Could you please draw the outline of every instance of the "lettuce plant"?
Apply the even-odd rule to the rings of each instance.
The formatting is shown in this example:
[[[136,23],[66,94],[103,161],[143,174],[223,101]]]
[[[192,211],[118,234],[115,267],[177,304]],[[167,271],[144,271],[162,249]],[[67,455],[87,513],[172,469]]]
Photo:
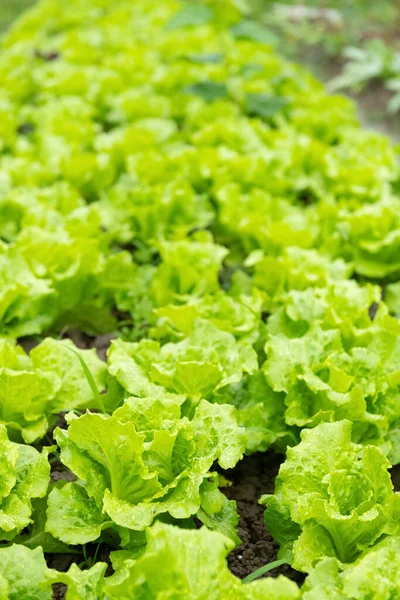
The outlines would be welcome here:
[[[162,306],[172,301],[175,297],[185,295],[194,297],[201,296],[208,292],[218,292],[219,288],[218,273],[223,260],[228,255],[228,249],[209,242],[192,241],[193,242],[166,242],[160,247],[162,261],[155,274],[152,283],[152,290],[155,300],[156,306]],[[182,270],[182,263],[186,265]]]
[[[397,431],[398,378],[399,328],[397,320],[389,316],[386,306],[381,303],[379,290],[375,287],[360,287],[353,281],[342,281],[320,288],[288,292],[282,301],[283,306],[272,315],[268,322],[269,335],[265,348],[267,359],[263,366],[267,381],[275,392],[283,392],[285,396],[285,419],[288,425],[311,427],[322,421],[338,420],[346,418],[354,422],[353,431],[354,440],[379,444],[395,465],[398,461],[399,451]],[[370,309],[374,306],[378,309],[371,320]]]
[[[262,304],[261,294],[255,292],[251,295],[241,294],[233,296],[219,289],[215,294],[207,294],[200,299],[192,296],[154,310],[157,321],[151,332],[151,336],[156,339],[171,341],[182,339],[192,332],[197,319],[204,319],[222,331],[232,334],[238,340],[252,345],[259,339],[261,326],[260,319]]]
[[[282,305],[288,293],[296,290],[301,291],[311,288],[323,288],[336,281],[345,281],[350,277],[352,270],[351,265],[345,263],[342,259],[330,260],[313,249],[309,250],[293,247],[289,247],[277,256],[271,256],[259,250],[253,251],[245,260],[244,264],[251,272],[251,284],[258,290],[265,294],[264,301],[264,309],[273,314]]]
[[[216,405],[203,401],[197,406],[192,419],[181,417],[181,409],[178,401],[130,398],[111,416],[89,413],[78,418],[71,413],[67,418],[69,424],[67,432],[58,428],[54,434],[61,450],[61,460],[78,478],[77,482],[56,484],[49,494],[46,530],[56,538],[69,544],[81,544],[98,539],[103,529],[115,527],[124,545],[130,542],[127,530],[142,531],[159,516],[170,515],[174,520],[187,519],[196,515],[210,527],[223,531],[238,541],[235,529],[237,519],[234,502],[230,502],[218,489],[218,475],[210,470],[216,460],[222,468],[232,468],[242,457],[245,446],[245,434],[237,425],[234,407]]]
[[[193,327],[189,334],[181,341],[162,345],[152,340],[143,340],[138,343],[129,343],[118,340],[112,343],[108,356],[109,372],[124,388],[129,394],[141,397],[151,395],[160,396],[180,396],[184,399],[187,395],[195,404],[202,398],[207,398],[213,392],[228,384],[240,381],[244,373],[254,373],[257,368],[257,355],[250,345],[236,341],[232,334],[220,330],[209,320],[199,318],[194,320]]]
[[[69,341],[62,342],[47,338],[32,350],[28,357],[21,348],[10,341],[0,339],[0,421],[5,425],[13,438],[21,438],[27,443],[31,443],[43,437],[50,425],[54,425],[58,412],[89,407],[98,408],[94,397],[78,359],[70,350],[74,345]],[[95,350],[79,350],[74,350],[87,362],[99,388],[103,389],[105,385],[106,367],[96,356]]]
[[[187,530],[158,522],[146,531],[146,546],[138,553],[116,552],[112,557],[115,574],[110,577],[104,577],[107,565],[101,562],[83,572],[74,563],[65,574],[47,568],[40,548],[33,551],[17,545],[0,550],[0,590],[5,600],[17,598],[27,600],[34,596],[40,600],[51,600],[51,582],[62,582],[68,585],[66,600],[79,600],[83,597],[88,600],[129,600],[133,598],[153,600],[164,597],[199,600],[218,600],[222,597],[238,600],[297,600],[301,596],[296,584],[283,576],[276,579],[269,578],[245,585],[228,570],[225,558],[233,546],[233,542],[221,534],[210,531],[204,527],[199,530]],[[25,576],[29,572],[29,587],[26,577],[21,577],[21,565]]]
[[[195,228],[202,229],[212,222],[214,215],[211,204],[206,196],[196,194],[191,184],[184,179],[179,169],[175,167],[177,177],[170,183],[163,179],[164,171],[168,171],[168,166],[173,164],[173,155],[165,151],[159,154],[153,149],[129,158],[128,167],[133,176],[136,171],[138,181],[135,185],[127,185],[121,182],[112,187],[99,202],[98,210],[105,227],[112,233],[113,238],[125,244],[140,238],[149,250],[154,249],[159,239],[177,240],[184,239]],[[129,152],[130,144],[135,142],[135,133],[140,132],[141,125],[139,122],[136,131],[133,127],[114,129],[112,145],[120,160]],[[152,159],[156,160],[161,171],[155,180],[155,173],[151,169]],[[108,149],[110,145],[109,135],[104,135],[99,141],[99,145],[104,144]],[[129,94],[132,98],[132,90],[123,94],[122,102],[129,102]],[[175,129],[174,122],[165,120],[164,127]],[[121,98],[117,98],[117,106],[121,104]],[[161,97],[161,101],[168,101],[166,97]],[[162,126],[162,122],[159,118],[159,125]],[[140,101],[139,95],[136,102]]]
[[[393,486],[388,470],[390,464],[378,448],[371,446],[362,447],[351,441],[351,421],[341,421],[334,423],[324,423],[309,431],[303,430],[301,434],[302,441],[299,445],[288,450],[286,462],[281,466],[276,483],[274,495],[264,496],[260,501],[266,505],[265,522],[280,546],[280,556],[290,559],[295,569],[308,572],[317,561],[326,557],[336,558],[341,566],[352,563],[366,550],[375,544],[381,537],[395,534],[399,531],[400,495],[393,492]]]

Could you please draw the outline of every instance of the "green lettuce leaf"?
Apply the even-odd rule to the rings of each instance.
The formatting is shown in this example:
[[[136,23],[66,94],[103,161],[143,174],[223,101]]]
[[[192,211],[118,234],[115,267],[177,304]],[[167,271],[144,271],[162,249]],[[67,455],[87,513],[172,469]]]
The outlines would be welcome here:
[[[46,600],[52,598],[52,583],[63,583],[68,586],[66,600],[77,600],[83,598],[90,600],[129,600],[134,597],[150,600],[165,597],[199,600],[227,598],[233,600],[297,600],[300,596],[300,591],[295,583],[282,576],[276,579],[268,578],[245,585],[229,571],[226,561],[227,554],[233,547],[233,542],[222,534],[210,531],[205,526],[198,530],[187,530],[158,522],[146,531],[147,545],[137,558],[124,556],[112,562],[116,572],[110,577],[105,577],[107,563],[99,562],[87,570],[82,571],[73,563],[66,573],[47,568],[41,549],[31,550],[15,544],[8,548],[0,549],[0,591],[4,600]]]
[[[0,369],[0,414],[1,422],[8,427],[11,436],[21,436],[28,444],[44,436],[48,427],[51,410],[50,406],[54,388],[51,378],[46,373],[37,372],[33,369],[32,362],[22,349],[11,342],[4,339],[0,341],[1,364]]]
[[[145,249],[150,257],[157,249],[159,239],[178,240],[185,237],[193,229],[206,227],[212,220],[214,215],[211,204],[205,195],[197,194],[190,183],[180,177],[171,182],[166,183],[161,179],[152,185],[144,179],[150,176],[148,169],[155,158],[159,164],[159,167],[168,170],[168,158],[163,156],[159,157],[149,150],[149,156],[142,156],[134,162],[133,156],[130,160],[131,173],[145,170],[140,184],[127,184],[121,182],[112,187],[109,192],[102,197],[98,205],[98,210],[103,224],[116,240],[125,244],[132,241],[145,257]],[[122,131],[120,137],[114,141],[114,145],[128,144],[130,140],[126,132],[122,138]],[[124,147],[120,151],[123,155]]]
[[[0,324],[3,335],[16,336],[32,335],[39,333],[44,329],[50,326],[55,317],[57,308],[55,293],[52,288],[49,280],[37,277],[29,268],[27,263],[14,247],[1,243],[0,248],[0,276],[1,280],[0,307]]]
[[[42,548],[37,548],[32,550],[19,545],[15,544],[10,547],[4,548],[0,548],[0,597],[5,600],[51,600],[52,596],[52,589],[50,580],[48,578],[49,570],[44,559]]]
[[[78,358],[74,353],[80,355],[85,362],[92,375],[99,392],[105,389],[107,369],[103,362],[97,357],[95,349],[89,350],[83,350],[76,348],[72,341],[68,340],[62,342],[47,338],[30,352],[30,356],[34,369],[47,375],[53,379],[53,385],[55,389],[52,395],[51,409],[55,413],[72,409],[82,409],[88,407],[95,407],[93,393]]]
[[[315,567],[307,579],[302,589],[302,599],[307,600],[363,600],[370,598],[389,600],[399,594],[398,570],[399,566],[399,538],[397,535],[386,538],[361,556],[358,560],[343,571],[340,570],[338,561],[334,559],[325,559]]]
[[[0,496],[0,540],[11,540],[26,527],[31,523],[32,507],[32,499],[41,498],[46,495],[50,474],[50,466],[48,460],[48,450],[44,447],[41,453],[30,446],[19,444],[9,441],[6,428],[0,424],[0,442],[2,459],[0,463],[1,473]]]
[[[183,7],[184,8],[173,16],[171,20],[167,23],[166,28],[168,30],[178,29],[190,26],[200,26],[209,23],[213,18],[213,13],[211,9],[204,4],[194,2]]]
[[[45,553],[60,554],[73,554],[75,550],[64,543],[56,539],[47,532],[45,530],[47,518],[47,503],[48,495],[41,498],[34,498],[31,502],[32,508],[31,523],[17,536],[12,540],[16,544],[20,544],[30,549],[41,547]]]
[[[230,333],[238,340],[254,343],[259,337],[260,318],[262,299],[256,291],[252,296],[242,294],[234,298],[221,290],[213,294],[207,295],[201,298],[189,297],[186,302],[167,305],[154,311],[157,318],[157,325],[150,331],[153,339],[160,339],[167,341],[173,341],[181,339],[190,334],[193,329],[196,319],[200,318],[210,322],[222,331]]]
[[[87,363],[99,390],[104,389],[107,370],[103,362],[97,358],[95,350],[78,350],[70,340],[62,342],[47,338],[32,350],[29,357],[21,348],[6,340],[0,340],[0,421],[6,425],[12,438],[22,438],[26,443],[31,443],[43,437],[51,424],[55,422],[55,415],[61,411],[97,406],[81,365],[78,359],[70,349],[74,349]]]
[[[229,252],[226,248],[212,243],[195,241],[190,243],[184,242],[164,242],[160,249],[162,261],[154,276],[151,289],[155,299],[156,306],[162,306],[171,302],[176,297],[182,295],[201,296],[207,293],[219,291],[218,272],[224,259]]]
[[[226,599],[294,600],[300,597],[297,585],[282,576],[274,580],[270,578],[244,585],[227,569],[226,556],[233,546],[232,540],[220,534],[208,531],[204,526],[199,530],[185,530],[165,524],[158,523],[147,531],[147,545],[144,554],[137,560],[127,560],[113,576],[107,579],[104,588],[108,599],[133,597],[155,599],[167,595],[178,599],[189,598],[199,600],[227,598]]]
[[[352,266],[339,259],[332,261],[315,250],[311,250],[289,247],[277,256],[266,255],[257,249],[245,259],[245,266],[251,270],[253,283],[256,288],[265,291],[268,295],[265,301],[265,309],[272,313],[276,311],[286,299],[288,292],[295,290],[303,291],[309,288],[323,288],[333,281],[347,280],[351,276]]]
[[[214,391],[228,384],[240,381],[243,373],[253,373],[257,367],[257,357],[255,351],[245,344],[238,343],[232,335],[221,331],[208,321],[203,319],[196,319],[188,336],[179,342],[166,344],[162,346],[151,340],[144,340],[137,344],[128,343],[118,340],[113,342],[108,355],[109,371],[130,394],[140,396],[163,395],[163,389],[169,394],[188,396],[196,402],[201,398],[206,398]]]
[[[285,451],[287,446],[296,445],[299,441],[297,428],[287,424],[284,417],[286,409],[283,392],[274,392],[266,380],[263,371],[259,370],[251,375],[245,375],[239,383],[234,383],[217,390],[212,397],[213,401],[223,404],[230,404],[236,407],[238,422],[245,429],[247,440],[246,448],[249,453],[268,450],[271,446],[278,452]]]
[[[76,564],[72,564],[66,573],[59,572],[52,570],[48,577],[49,580],[55,583],[63,583],[67,585],[66,600],[79,600],[83,598],[90,600],[99,600],[104,597],[102,593],[102,586],[106,569],[107,569],[107,563],[99,562],[87,570],[81,570]]]
[[[66,573],[47,568],[42,548],[31,550],[23,546],[15,544],[6,548],[0,548],[0,591],[2,600],[51,600],[53,596],[52,583],[65,583],[68,587],[66,594],[67,600],[79,600],[83,598],[90,600],[106,599],[103,593],[104,575],[107,567],[105,563],[100,562],[89,569],[82,572],[76,564],[72,564]]]

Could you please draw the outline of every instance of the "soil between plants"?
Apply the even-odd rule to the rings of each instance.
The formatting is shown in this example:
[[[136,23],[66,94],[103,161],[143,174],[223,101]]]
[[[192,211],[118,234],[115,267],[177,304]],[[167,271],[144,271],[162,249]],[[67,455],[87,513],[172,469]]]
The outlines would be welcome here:
[[[114,333],[110,333],[97,336],[90,336],[78,330],[73,329],[69,329],[62,334],[60,334],[59,339],[71,339],[77,347],[84,350],[95,348],[98,356],[101,360],[106,361],[106,354],[112,340],[116,337]],[[40,344],[40,339],[35,337],[26,337],[18,339],[18,344],[21,345],[25,352],[29,354],[31,350]]]
[[[111,333],[98,336],[90,336],[85,334],[80,331],[72,329],[68,331],[65,335],[65,337],[72,340],[77,347],[84,350],[89,349],[95,348],[98,356],[101,360],[106,361],[107,351],[110,345],[112,340],[116,337],[114,333]]]
[[[242,579],[259,568],[277,559],[278,546],[267,529],[264,522],[264,515],[265,507],[258,503],[260,497],[264,494],[272,494],[274,490],[274,483],[280,466],[284,460],[284,456],[269,452],[265,453],[258,453],[244,458],[234,469],[224,472],[224,476],[231,481],[232,485],[222,490],[229,499],[237,500],[237,508],[240,518],[238,529],[238,534],[242,541],[241,545],[233,550],[228,557],[228,565],[232,573]],[[268,572],[266,576],[276,577],[281,574],[286,576],[300,584],[304,581],[304,574],[297,572],[288,565],[283,565]]]

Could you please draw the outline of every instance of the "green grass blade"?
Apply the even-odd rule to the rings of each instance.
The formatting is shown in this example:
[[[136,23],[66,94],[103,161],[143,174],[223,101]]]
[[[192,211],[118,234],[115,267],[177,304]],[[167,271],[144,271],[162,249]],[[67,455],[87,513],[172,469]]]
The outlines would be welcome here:
[[[252,573],[250,574],[241,581],[244,583],[249,583],[256,579],[260,577],[269,571],[284,564],[288,564],[286,560],[282,559],[281,560],[277,560],[266,565],[258,569]]]
[[[99,392],[92,374],[87,364],[81,355],[74,349],[68,346],[63,344],[65,348],[66,348],[75,354],[79,361],[81,365],[87,380],[97,404],[102,413],[107,414],[103,400],[101,395]]]

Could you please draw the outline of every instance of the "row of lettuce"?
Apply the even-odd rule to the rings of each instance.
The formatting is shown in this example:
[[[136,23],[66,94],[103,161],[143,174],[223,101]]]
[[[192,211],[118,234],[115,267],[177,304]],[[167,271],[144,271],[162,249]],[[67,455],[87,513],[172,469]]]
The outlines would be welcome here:
[[[307,579],[301,591],[294,582],[282,576],[264,579],[244,585],[230,573],[226,565],[226,555],[233,546],[227,538],[206,529],[191,531],[162,523],[158,523],[147,530],[147,544],[145,553],[137,559],[121,559],[117,556],[113,556],[114,576],[104,577],[108,564],[100,562],[84,572],[74,565],[64,574],[48,568],[40,549],[32,550],[16,545],[9,549],[0,551],[2,574],[0,578],[1,592],[7,594],[10,580],[11,594],[3,598],[32,598],[33,594],[42,600],[50,600],[52,596],[52,583],[61,583],[68,585],[67,600],[107,600],[160,598],[165,597],[177,598],[255,600],[338,600],[374,598],[390,598],[399,592],[395,582],[398,573],[400,545],[399,537],[393,536],[377,544],[373,551],[368,552],[344,571],[340,571],[338,562],[331,558],[319,562]],[[21,579],[21,569],[25,571]]]
[[[173,293],[200,295],[184,267],[196,252],[191,243],[196,230],[209,231],[210,242],[224,245],[230,252],[225,262],[240,269],[254,249],[270,257],[279,257],[294,247],[306,251],[316,251],[329,262],[342,260],[361,278],[396,278],[400,268],[399,172],[395,153],[383,136],[358,128],[352,105],[343,97],[328,96],[322,86],[301,69],[277,57],[263,41],[263,28],[241,17],[230,3],[188,6],[185,20],[169,21],[180,6],[178,2],[146,3],[124,1],[113,7],[108,2],[75,0],[67,8],[49,0],[39,3],[4,40],[0,60],[0,211],[1,273],[0,332],[15,337],[60,329],[71,322],[87,328],[113,327],[110,306],[141,315],[138,306],[147,301],[161,307]],[[171,250],[165,242],[184,244],[176,285],[160,280],[154,295],[137,298],[143,285],[146,291],[156,271],[154,261],[160,257],[170,259]],[[400,311],[398,300],[392,298],[393,310]],[[197,270],[195,278],[198,284],[203,274]],[[133,33],[133,23],[141,23]]]
[[[2,460],[1,538],[17,542],[0,549],[0,589],[3,598],[52,598],[52,584],[58,581],[68,585],[67,599],[90,599],[166,598],[292,600],[395,598],[399,594],[398,571],[400,560],[400,495],[394,492],[388,470],[390,463],[376,446],[355,444],[351,439],[352,425],[348,420],[321,424],[302,433],[302,441],[289,451],[278,477],[274,494],[260,499],[267,505],[266,524],[280,545],[280,557],[308,576],[301,590],[294,582],[282,576],[244,584],[227,570],[226,556],[239,541],[236,534],[237,517],[235,507],[218,489],[220,476],[209,469],[216,460],[225,469],[236,463],[245,444],[234,419],[232,408],[201,401],[191,420],[179,417],[179,405],[130,399],[111,416],[89,413],[79,417],[70,413],[68,430],[57,429],[56,436],[61,452],[61,460],[77,476],[73,482],[62,480],[48,487],[50,469],[47,446],[40,453],[31,446],[9,442],[4,425],[0,427]],[[110,555],[115,574],[105,577],[109,564],[100,561],[84,571],[74,563],[66,574],[47,568],[43,552],[60,553],[75,552],[78,545],[94,541],[103,542],[116,549]],[[193,516],[206,525],[199,529],[194,528]]]
[[[327,95],[322,86],[304,71],[278,57],[268,45],[268,30],[245,17],[233,0],[198,2],[120,0],[43,0],[4,38],[0,58],[0,427],[0,598],[50,598],[53,582],[68,584],[67,598],[318,599],[390,599],[400,593],[396,575],[400,559],[400,505],[390,480],[389,467],[400,462],[400,299],[400,183],[396,152],[384,137],[358,127],[353,107],[346,99]],[[234,467],[245,454],[272,449],[287,453],[272,496],[265,497],[267,526],[280,546],[280,557],[308,576],[302,588],[282,577],[244,584],[227,571],[226,554],[238,543],[236,506],[219,489],[227,483],[220,471]],[[47,567],[42,553],[72,553],[90,543],[109,545],[115,574],[106,577],[106,563],[59,573]],[[117,332],[103,363],[93,350],[80,351],[70,342],[53,339],[71,326],[89,333]],[[67,427],[55,429],[56,446],[45,445],[46,433],[66,411]],[[28,335],[43,339],[28,355],[14,340]],[[50,483],[50,464],[57,461],[65,470],[60,481]]]

